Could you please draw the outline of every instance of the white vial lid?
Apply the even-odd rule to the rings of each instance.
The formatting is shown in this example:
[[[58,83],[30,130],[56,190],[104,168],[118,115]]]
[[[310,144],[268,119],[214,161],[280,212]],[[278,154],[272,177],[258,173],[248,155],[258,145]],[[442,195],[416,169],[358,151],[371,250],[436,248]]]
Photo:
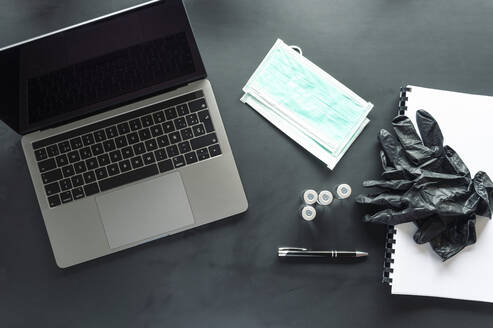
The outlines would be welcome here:
[[[333,195],[330,191],[326,190],[321,190],[318,196],[318,200],[317,202],[321,205],[325,205],[323,206],[329,205],[332,203],[333,199]]]
[[[311,205],[316,203],[317,201],[318,195],[316,191],[311,189],[307,189],[309,190],[304,191],[303,195],[303,199],[305,203]]]
[[[351,187],[347,184],[340,184],[337,188],[337,194],[338,198],[343,199],[344,199],[348,198],[351,194]]]
[[[316,216],[316,211],[314,207],[307,205],[308,206],[304,206],[301,211],[302,217],[304,220],[308,221],[312,221]]]

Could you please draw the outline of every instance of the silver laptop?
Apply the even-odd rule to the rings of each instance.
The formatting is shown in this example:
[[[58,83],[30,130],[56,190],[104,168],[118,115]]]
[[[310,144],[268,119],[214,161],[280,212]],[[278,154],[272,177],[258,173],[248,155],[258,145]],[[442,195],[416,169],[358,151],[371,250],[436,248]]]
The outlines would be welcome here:
[[[210,83],[206,78],[206,73],[182,2],[178,0],[150,2],[10,46],[0,50],[1,118],[10,126],[23,135],[22,145],[41,211],[58,267],[66,267],[237,214],[247,209],[247,202]]]

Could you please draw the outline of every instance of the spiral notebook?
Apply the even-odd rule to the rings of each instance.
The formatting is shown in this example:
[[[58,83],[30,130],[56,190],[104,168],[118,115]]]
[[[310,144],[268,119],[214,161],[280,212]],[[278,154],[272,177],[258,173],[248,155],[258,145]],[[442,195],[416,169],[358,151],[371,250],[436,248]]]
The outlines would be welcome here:
[[[493,302],[493,225],[493,221],[478,216],[476,223],[477,243],[467,247],[454,257],[443,263],[428,244],[416,245],[412,237],[417,228],[411,222],[390,227],[387,237],[383,282],[391,285],[391,294],[399,294],[429,296],[489,302]],[[493,149],[491,145],[493,138],[493,97],[438,90],[409,85],[401,89],[399,107],[400,114],[406,114],[416,126],[415,113],[421,108],[432,114],[437,121],[443,133],[446,145],[452,146],[468,167],[472,175],[481,169],[493,178]]]

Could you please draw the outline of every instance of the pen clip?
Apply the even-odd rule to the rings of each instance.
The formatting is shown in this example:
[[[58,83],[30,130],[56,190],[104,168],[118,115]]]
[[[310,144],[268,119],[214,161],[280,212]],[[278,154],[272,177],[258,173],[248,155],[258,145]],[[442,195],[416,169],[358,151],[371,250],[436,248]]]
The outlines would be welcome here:
[[[279,247],[278,250],[280,252],[298,251],[305,251],[309,250],[307,248],[293,247]]]

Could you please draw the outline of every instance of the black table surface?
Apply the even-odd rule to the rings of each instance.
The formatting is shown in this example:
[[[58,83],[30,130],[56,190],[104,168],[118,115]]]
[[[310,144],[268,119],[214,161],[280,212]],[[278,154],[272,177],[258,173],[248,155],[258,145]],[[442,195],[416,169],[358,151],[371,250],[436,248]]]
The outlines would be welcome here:
[[[298,218],[299,194],[305,188],[332,188],[341,183],[350,183],[354,195],[363,191],[361,183],[364,179],[377,177],[380,171],[376,136],[380,128],[388,128],[395,113],[399,86],[404,83],[443,89],[493,95],[493,23],[493,3],[488,0],[412,0],[284,1],[280,0],[220,1],[190,0],[185,3],[219,106],[249,202],[249,209],[246,213],[200,228],[63,270],[56,266],[20,146],[20,136],[0,122],[0,327],[328,327],[351,326],[361,327],[492,326],[493,304],[410,296],[390,295],[390,289],[381,282],[386,227],[361,223],[363,211],[350,200],[339,204],[310,224]],[[239,100],[242,87],[277,38],[300,46],[306,56],[376,106],[368,117],[372,120],[334,170],[330,170]],[[136,4],[138,0],[87,1],[65,0],[0,0],[0,47]],[[364,262],[340,264],[285,262],[276,257],[276,248],[281,245],[364,250],[371,254]]]

